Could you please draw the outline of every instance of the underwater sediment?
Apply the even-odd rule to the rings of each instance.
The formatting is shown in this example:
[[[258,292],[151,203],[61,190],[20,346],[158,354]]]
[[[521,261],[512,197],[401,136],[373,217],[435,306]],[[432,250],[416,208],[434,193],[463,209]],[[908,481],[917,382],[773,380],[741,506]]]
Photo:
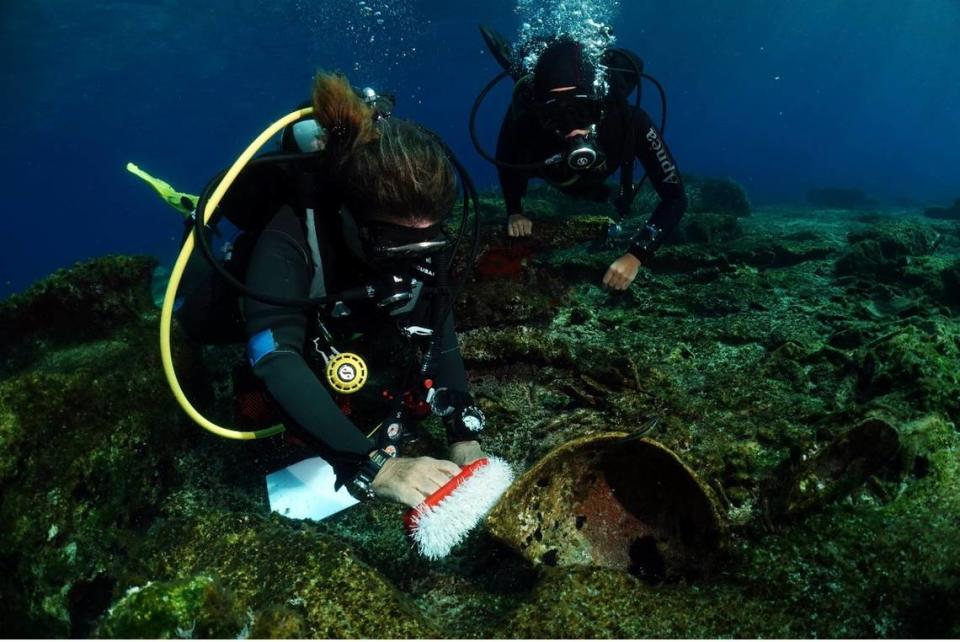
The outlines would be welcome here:
[[[203,432],[182,415],[166,387],[157,350],[158,315],[150,295],[151,258],[102,257],[65,270],[0,303],[0,336],[7,347],[0,361],[0,615],[7,636],[198,637],[960,637],[960,433],[960,223],[916,214],[750,207],[742,191],[717,181],[626,293],[600,289],[601,274],[623,248],[603,241],[606,222],[600,211],[538,191],[527,200],[536,235],[530,242],[510,241],[500,229],[498,199],[484,198],[487,217],[478,268],[457,309],[462,354],[489,427],[485,447],[530,476],[498,505],[489,523],[441,563],[418,559],[402,532],[401,507],[380,502],[365,503],[321,523],[291,521],[268,512],[263,475],[309,454],[279,438],[236,444]],[[199,348],[175,336],[175,360],[192,400],[217,412],[229,407],[232,349]],[[429,420],[417,449],[436,454],[443,428]],[[637,505],[665,507],[651,518]],[[649,434],[628,438],[656,418]],[[622,529],[594,528],[606,518]]]

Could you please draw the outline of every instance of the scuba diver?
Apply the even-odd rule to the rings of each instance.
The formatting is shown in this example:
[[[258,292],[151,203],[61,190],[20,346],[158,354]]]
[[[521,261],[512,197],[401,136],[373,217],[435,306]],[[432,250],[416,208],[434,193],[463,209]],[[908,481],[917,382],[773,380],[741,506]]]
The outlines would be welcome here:
[[[450,268],[463,236],[471,194],[476,208],[475,189],[459,162],[435,134],[411,122],[391,117],[392,99],[368,90],[356,91],[342,75],[319,73],[314,82],[311,106],[282,130],[281,153],[248,161],[269,130],[228,170],[210,182],[199,197],[175,193],[166,199],[195,209],[189,234],[167,290],[161,323],[161,347],[169,382],[182,407],[206,429],[230,438],[247,439],[276,434],[282,427],[263,429],[278,418],[293,435],[317,451],[336,473],[336,486],[416,507],[483,454],[479,441],[485,418],[472,399],[454,328]],[[239,389],[238,408],[245,410],[252,433],[227,430],[205,419],[189,404],[173,373],[168,324],[173,307],[183,330],[203,343],[245,342],[249,368],[245,370],[264,407],[256,408],[257,395]],[[446,459],[400,456],[413,424],[432,412],[443,419],[449,447]],[[378,371],[356,352],[338,350],[350,342],[375,354],[381,345],[400,346],[406,358],[402,381],[381,390],[370,384]],[[221,260],[213,255],[209,240],[219,233],[209,220],[224,218],[242,231]],[[364,416],[353,401],[375,399],[381,423],[369,434],[351,419]],[[464,216],[455,241],[443,223],[457,199],[457,175],[464,191]],[[193,270],[182,295],[173,302],[181,276]],[[196,242],[207,262],[188,258]],[[395,366],[401,359],[395,350],[382,359]],[[154,189],[167,194],[166,185],[155,182]]]
[[[665,122],[666,106],[660,84],[643,73],[643,63],[637,55],[624,49],[606,49],[598,66],[587,59],[583,44],[565,35],[546,41],[531,73],[525,76],[521,66],[527,55],[522,51],[514,54],[502,36],[485,27],[480,28],[486,43],[505,71],[492,81],[478,97],[471,115],[471,135],[478,152],[497,167],[507,215],[507,230],[510,237],[530,236],[534,222],[524,214],[522,203],[530,178],[541,178],[570,197],[607,202],[611,189],[605,180],[620,169],[620,188],[614,203],[620,222],[624,219],[641,184],[633,185],[633,161],[638,158],[661,200],[644,227],[632,239],[627,251],[612,263],[602,279],[603,286],[624,291],[634,280],[639,270],[677,225],[688,205],[679,169],[658,128],[640,105],[641,77],[653,81],[661,91]],[[494,157],[481,147],[474,128],[477,110],[490,89],[508,75],[516,80],[513,97],[501,127]],[[635,88],[639,94],[633,107],[627,100]]]
[[[437,295],[431,301],[415,301],[416,294],[400,288],[380,300],[331,308],[313,316],[302,309],[272,305],[248,297],[243,300],[250,362],[256,375],[282,409],[288,426],[307,438],[345,479],[349,478],[374,494],[415,506],[459,472],[459,467],[482,457],[478,437],[484,419],[471,400],[448,301]],[[394,283],[415,274],[421,282],[438,281],[448,242],[441,229],[443,220],[453,208],[456,195],[456,172],[439,140],[413,123],[379,114],[358,95],[342,76],[318,75],[313,92],[314,118],[325,133],[323,166],[314,211],[308,208],[305,221],[295,202],[281,205],[258,238],[245,279],[249,288],[283,297],[323,296],[327,291],[351,291],[384,274]],[[332,358],[331,334],[336,323],[347,323],[353,331],[364,329],[374,340],[391,331],[405,333],[409,339],[433,339],[432,332],[439,332],[436,354],[428,354],[431,390],[444,390],[448,405],[442,409],[451,443],[448,459],[394,457],[396,435],[386,433],[376,442],[350,422],[311,368],[311,358],[325,369]],[[355,365],[344,360],[336,376],[347,386],[361,376]],[[355,223],[356,236],[339,228]],[[351,237],[359,241],[360,247],[347,247]],[[401,430],[399,423],[383,430]],[[431,327],[440,317],[440,327]],[[436,408],[436,393],[430,400]]]

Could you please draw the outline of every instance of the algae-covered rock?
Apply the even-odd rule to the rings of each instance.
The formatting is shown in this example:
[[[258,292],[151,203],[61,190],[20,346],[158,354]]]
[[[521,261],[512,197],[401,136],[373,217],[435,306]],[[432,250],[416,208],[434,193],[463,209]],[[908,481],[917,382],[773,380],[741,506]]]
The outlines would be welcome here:
[[[742,263],[761,268],[783,268],[810,261],[822,260],[833,255],[836,251],[832,244],[818,237],[784,237],[778,240],[773,240],[753,236],[735,241],[727,249],[727,257],[730,262]]]
[[[863,500],[854,506],[839,505],[807,518],[783,533],[739,539],[717,573],[697,583],[667,583],[651,586],[622,571],[593,567],[553,568],[496,633],[524,638],[632,638],[823,637],[846,638],[875,637],[954,637],[960,629],[960,584],[960,541],[951,535],[960,512],[960,462],[955,453],[959,438],[954,425],[932,415],[902,428],[903,441],[926,453],[926,466],[903,482],[885,503]]]
[[[947,223],[802,208],[764,208],[743,219],[692,210],[686,220],[697,235],[661,248],[626,292],[612,292],[599,285],[605,269],[625,248],[626,238],[599,239],[612,206],[554,195],[534,189],[526,202],[535,224],[532,239],[506,239],[500,198],[487,194],[480,203],[489,226],[481,237],[482,265],[455,308],[460,344],[475,401],[488,416],[483,448],[524,470],[570,439],[621,439],[610,431],[660,417],[650,436],[683,459],[683,465],[641,439],[556,465],[577,474],[555,476],[502,510],[501,528],[520,534],[533,563],[480,528],[449,559],[427,564],[413,553],[400,527],[399,506],[369,502],[318,524],[268,517],[263,475],[313,452],[271,441],[238,444],[199,432],[172,402],[157,361],[157,313],[150,300],[149,261],[112,258],[83,264],[34,291],[61,290],[69,315],[18,297],[1,304],[0,325],[13,337],[0,382],[0,620],[9,636],[87,636],[123,622],[170,622],[171,612],[125,595],[137,586],[156,596],[206,595],[228,616],[218,635],[263,637],[390,636],[955,637],[960,633],[958,518],[958,328],[955,317],[959,236]],[[199,408],[233,399],[228,372],[240,353],[216,350],[193,350],[175,336],[177,370]],[[660,505],[684,487],[692,489],[683,509],[724,524],[720,550],[676,536],[687,528],[667,519],[687,512],[644,514],[638,504]],[[647,483],[636,463],[653,453],[680,481],[661,488]],[[433,418],[409,452],[433,456],[443,453],[442,424]],[[872,244],[880,263],[834,272],[837,255]],[[172,630],[203,636],[204,609],[191,602]],[[655,201],[642,194],[624,228],[644,221]],[[653,494],[615,493],[640,479]],[[606,469],[590,483],[576,471]],[[581,554],[588,566],[563,566]],[[590,529],[607,518],[615,527]],[[596,567],[594,552],[611,568]]]
[[[78,264],[72,268],[60,270],[40,281],[23,293],[14,295],[0,303],[0,344],[5,347],[0,363],[0,373],[24,367],[41,352],[53,346],[72,345],[108,337],[126,324],[134,322],[151,307],[149,280],[156,261],[148,257],[113,256],[95,259]]]
[[[707,178],[687,177],[685,178],[691,213],[708,212],[738,216],[748,216],[751,212],[751,206],[745,190],[739,183],[729,178]]]
[[[666,638],[680,639],[701,638],[790,638],[802,635],[803,629],[789,611],[778,609],[739,591],[671,586],[651,587],[626,573],[604,568],[573,568],[553,570],[498,631],[496,637],[547,639],[643,639]]]
[[[874,227],[864,231],[852,232],[848,235],[850,246],[849,250],[836,260],[835,273],[840,276],[852,275],[884,280],[896,279],[902,277],[911,257],[920,256],[933,252],[942,239],[942,235],[929,227],[913,223],[898,223]]]
[[[951,207],[932,207],[924,209],[924,214],[927,218],[946,220],[960,220],[960,199],[957,199]]]
[[[864,487],[864,493],[804,519],[785,532],[759,540],[739,542],[735,560],[730,560],[728,580],[742,585],[753,594],[768,594],[770,601],[785,604],[809,636],[839,638],[880,637],[905,638],[954,637],[960,630],[960,540],[954,536],[960,511],[960,463],[956,451],[960,441],[955,425],[936,416],[925,417],[901,428],[904,451],[923,452],[923,460],[901,483],[891,485],[884,501],[876,501],[877,488]]]
[[[156,341],[156,322],[146,285],[150,262],[130,259],[92,262],[53,277],[3,304],[4,331],[28,328],[35,346],[46,345],[44,352],[30,352],[34,368],[0,380],[0,544],[7,571],[0,580],[0,594],[17,594],[23,603],[11,633],[36,627],[49,636],[85,635],[92,620],[108,605],[110,591],[126,559],[125,549],[140,536],[156,516],[163,498],[178,482],[172,452],[188,446],[198,433],[188,429],[164,382]],[[80,343],[79,338],[96,335],[105,339]],[[66,306],[64,315],[53,313],[61,301]]]
[[[856,210],[877,206],[876,200],[867,197],[863,190],[854,188],[830,187],[809,190],[807,194],[807,201],[813,205],[824,208]]]
[[[861,401],[887,396],[909,400],[917,409],[946,411],[960,417],[960,374],[960,330],[951,322],[931,320],[904,326],[875,340],[861,349],[858,361],[857,392]]]
[[[669,576],[703,572],[720,543],[721,529],[717,512],[703,483],[666,448],[648,439],[630,439],[624,432],[578,439],[556,449],[515,482],[487,518],[488,530],[532,561],[547,566],[593,565],[619,569],[654,582]]]
[[[145,574],[162,577],[213,574],[234,594],[241,608],[252,610],[254,626],[267,637],[296,630],[302,625],[305,636],[313,638],[415,638],[436,636],[438,632],[423,616],[417,607],[378,572],[357,558],[350,549],[316,527],[305,523],[294,529],[287,520],[274,515],[269,518],[240,513],[213,513],[193,518],[174,518],[159,525],[151,532],[149,544],[139,553],[146,561]],[[268,635],[269,621],[279,628]],[[256,625],[262,611],[268,620]],[[291,608],[296,615],[278,607]],[[398,517],[395,529],[402,528]]]
[[[917,478],[923,478],[932,473],[936,474],[940,471],[932,466],[931,460],[940,454],[949,451],[955,444],[957,437],[955,426],[937,414],[932,414],[906,423],[900,430],[902,472],[910,474]],[[951,479],[942,479],[942,481],[949,483]]]
[[[238,606],[235,598],[213,577],[207,574],[175,581],[150,583],[142,587],[131,588],[123,598],[113,605],[96,631],[96,636],[102,638],[152,638],[167,639],[190,638],[246,638],[250,627],[248,615]]]
[[[953,307],[960,307],[960,261],[956,261],[950,266],[944,269],[941,273],[944,295],[944,302]]]
[[[250,637],[256,639],[299,639],[308,637],[306,624],[303,615],[293,607],[278,605],[273,607],[269,607],[258,614],[250,631]]]
[[[884,477],[894,482],[900,467],[900,443],[898,431],[883,419],[873,418],[863,422],[836,438],[820,452],[799,463],[793,470],[780,469],[771,481],[780,487],[767,493],[771,516],[794,519],[851,494],[875,477]]]
[[[667,243],[717,243],[726,242],[742,236],[743,231],[735,215],[708,213],[704,214],[692,213],[684,216],[669,238]]]
[[[683,180],[688,203],[687,211],[694,214],[703,213],[741,217],[750,216],[752,209],[745,188],[736,181],[730,178],[704,177],[693,175],[684,175]],[[644,187],[636,197],[634,208],[641,213],[651,212],[659,201],[659,197],[648,181],[645,181]]]

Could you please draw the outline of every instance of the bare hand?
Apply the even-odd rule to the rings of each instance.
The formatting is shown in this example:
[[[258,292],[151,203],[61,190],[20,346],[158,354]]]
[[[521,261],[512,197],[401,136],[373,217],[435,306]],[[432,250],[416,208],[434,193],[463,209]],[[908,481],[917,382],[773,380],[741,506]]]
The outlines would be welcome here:
[[[607,287],[617,290],[624,290],[630,286],[637,276],[641,264],[640,260],[628,252],[615,261],[608,269],[603,279],[602,284]]]
[[[460,467],[450,461],[440,460],[429,457],[419,457],[417,458],[394,458],[387,461],[373,480],[371,488],[375,495],[414,507],[418,505],[442,486],[451,478],[460,472]]]
[[[448,456],[449,460],[463,467],[485,456],[478,441],[462,441],[451,444],[448,451]]]
[[[530,236],[532,233],[532,220],[520,214],[514,214],[509,216],[508,221],[508,236],[513,237],[519,237]]]

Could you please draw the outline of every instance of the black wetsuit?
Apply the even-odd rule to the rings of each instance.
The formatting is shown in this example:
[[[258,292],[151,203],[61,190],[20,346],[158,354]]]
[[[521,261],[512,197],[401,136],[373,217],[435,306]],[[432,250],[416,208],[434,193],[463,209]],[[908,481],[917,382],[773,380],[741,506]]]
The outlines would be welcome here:
[[[628,251],[644,262],[676,226],[688,205],[679,170],[666,144],[647,113],[641,109],[637,110],[623,98],[607,97],[603,120],[597,125],[597,144],[606,155],[605,164],[588,171],[576,172],[563,163],[546,169],[528,171],[498,167],[499,176],[508,216],[523,213],[522,202],[530,178],[542,178],[569,196],[606,201],[611,191],[605,180],[629,161],[639,159],[661,200],[647,223],[662,230],[652,242],[642,243],[635,238]],[[519,100],[507,110],[499,135],[496,158],[510,164],[530,164],[540,162],[562,151],[563,142],[556,133],[543,129],[534,116]]]
[[[350,420],[316,372],[323,368],[323,360],[312,343],[318,335],[317,313],[298,308],[273,306],[246,297],[243,302],[247,334],[250,339],[267,335],[274,347],[262,354],[248,346],[254,371],[282,410],[286,427],[315,447],[336,469],[339,483],[351,479],[367,454],[379,447],[379,442],[365,436],[384,416],[363,431]],[[311,292],[316,270],[309,241],[305,210],[286,204],[281,206],[259,237],[247,271],[246,284],[253,289],[281,297],[298,298],[336,293],[368,283],[372,275],[369,268],[344,245],[339,206],[331,204],[319,206],[314,215],[317,243],[322,269],[322,292]],[[378,312],[372,304],[351,306],[351,315],[337,319],[321,313],[320,319],[336,340],[338,350],[356,352],[366,359],[384,343],[408,341],[401,337],[395,319]],[[440,353],[431,372],[435,387],[467,392],[467,382],[451,314],[443,327]],[[374,385],[379,364],[368,360],[371,378],[363,392],[352,395],[350,399],[382,404],[380,409],[386,413],[388,404],[381,396],[381,388]],[[451,441],[475,439],[472,435],[458,434],[453,426],[448,423],[448,435]],[[381,360],[385,366],[396,365],[396,352]],[[405,344],[405,352],[412,358],[414,347]],[[405,385],[401,381],[391,380],[391,386]],[[352,336],[361,332],[359,340]]]

